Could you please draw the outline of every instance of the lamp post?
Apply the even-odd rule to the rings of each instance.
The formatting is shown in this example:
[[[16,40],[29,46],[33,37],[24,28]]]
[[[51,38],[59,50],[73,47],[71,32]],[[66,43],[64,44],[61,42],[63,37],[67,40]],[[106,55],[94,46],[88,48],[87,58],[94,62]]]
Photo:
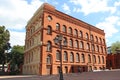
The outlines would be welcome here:
[[[61,35],[59,35],[55,37],[54,40],[55,44],[59,46],[60,50],[60,71],[59,76],[60,74],[60,79],[58,80],[65,80],[63,78],[62,65],[62,40],[63,36]]]

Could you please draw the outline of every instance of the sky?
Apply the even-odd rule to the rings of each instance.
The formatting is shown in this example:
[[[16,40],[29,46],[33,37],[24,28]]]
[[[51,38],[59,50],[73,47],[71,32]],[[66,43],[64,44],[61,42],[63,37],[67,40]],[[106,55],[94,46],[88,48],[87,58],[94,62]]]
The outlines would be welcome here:
[[[3,25],[10,31],[10,40],[11,46],[15,45],[19,45],[23,46],[25,43],[25,26],[26,26],[28,21],[33,15],[38,8],[44,3],[48,3],[52,5],[58,10],[69,15],[81,20],[92,25],[101,29],[104,30],[106,39],[106,42],[107,46],[111,46],[111,44],[117,41],[120,41],[120,4],[120,0],[0,0],[0,26],[4,26]]]

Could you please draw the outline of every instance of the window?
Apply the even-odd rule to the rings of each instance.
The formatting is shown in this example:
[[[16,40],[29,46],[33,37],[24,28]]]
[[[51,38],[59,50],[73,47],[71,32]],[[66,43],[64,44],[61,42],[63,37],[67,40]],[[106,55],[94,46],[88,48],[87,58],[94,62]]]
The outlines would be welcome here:
[[[64,61],[67,61],[68,60],[67,53],[68,52],[64,51]]]
[[[56,30],[60,31],[60,24],[58,23],[56,23]]]
[[[80,61],[79,54],[80,53],[76,53],[76,62],[79,62]]]
[[[74,31],[74,35],[77,36],[78,36],[78,32],[76,28]]]
[[[98,38],[99,37],[95,36],[96,40],[96,42],[98,42]]]
[[[78,41],[76,39],[75,44],[75,48],[79,48],[78,45]]]
[[[63,25],[62,31],[66,33],[66,27],[67,26]]]
[[[49,54],[47,57],[46,63],[47,61],[47,64],[51,64],[51,56]]]
[[[93,43],[92,46],[92,51],[95,51],[95,48]]]
[[[99,52],[99,46],[97,44],[96,49],[96,51]]]
[[[93,63],[96,63],[96,57],[97,56],[93,55]]]
[[[91,36],[91,40],[94,41],[94,38],[92,34]]]
[[[58,75],[60,72],[60,67],[58,65],[57,69]]]
[[[85,63],[83,62],[85,62],[85,58],[84,54],[81,55],[82,59],[81,57],[81,62]]]
[[[70,47],[73,47],[73,40],[71,38],[70,40],[69,44],[70,42]]]
[[[103,47],[101,45],[101,51],[103,54]]]
[[[88,41],[89,38],[88,33],[86,33],[86,38]]]
[[[67,46],[67,38],[65,36],[63,39],[63,45],[66,46]]]
[[[79,35],[81,39],[83,36],[83,34],[81,30]]]
[[[47,51],[51,51],[52,47],[52,45],[50,41],[48,41],[47,44]]]
[[[105,44],[105,39],[103,39],[103,43]]]
[[[61,55],[60,51],[57,50],[56,53],[56,60],[59,61],[60,61],[60,57]]]
[[[48,19],[50,22],[52,19],[52,18],[49,14]]]
[[[104,65],[104,57],[102,55],[102,62]]]
[[[84,45],[82,41],[80,41],[80,48],[84,49],[82,48],[84,48],[83,44]]]
[[[89,53],[88,58],[88,63],[91,63],[91,57]]]
[[[86,49],[90,51],[90,46],[88,42],[87,45]]]
[[[72,52],[70,54],[70,62],[74,62],[74,56]]]
[[[69,67],[65,66],[65,73],[68,73],[68,68]]]
[[[100,64],[100,56],[98,56],[98,64]]]
[[[52,33],[52,29],[51,26],[48,26],[47,34],[51,34]]]
[[[69,27],[68,32],[70,34],[72,34],[72,29],[73,28]]]
[[[102,43],[102,39],[100,37],[99,40],[100,38],[100,43]]]

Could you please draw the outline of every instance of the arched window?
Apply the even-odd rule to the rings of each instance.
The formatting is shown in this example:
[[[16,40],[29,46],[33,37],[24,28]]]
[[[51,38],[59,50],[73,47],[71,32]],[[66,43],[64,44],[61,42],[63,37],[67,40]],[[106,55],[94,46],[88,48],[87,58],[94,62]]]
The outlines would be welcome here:
[[[92,46],[92,50],[95,51],[95,47],[93,43]]]
[[[68,60],[68,56],[66,51],[64,51],[64,61],[67,61]]]
[[[99,52],[99,46],[97,44],[96,49],[96,51]]]
[[[52,29],[51,26],[48,26],[47,34],[51,34],[52,33]]]
[[[51,55],[48,55],[46,61],[47,64],[51,64]]]
[[[52,18],[49,14],[48,19],[50,22],[52,19]]]
[[[67,31],[66,32],[66,27],[67,26],[63,25],[62,31],[66,33]]]
[[[76,53],[76,62],[79,62],[80,61],[79,54],[80,53]]]
[[[104,57],[102,55],[102,62],[104,65]]]
[[[74,62],[74,56],[72,51],[70,54],[70,62]]]
[[[88,63],[91,63],[91,57],[89,53],[88,58]]]
[[[91,35],[91,39],[93,42],[94,38],[93,35]]]
[[[103,47],[101,45],[101,51],[103,54]]]
[[[75,48],[79,48],[78,44],[79,46],[78,41],[79,40],[75,40]]]
[[[69,42],[70,47],[73,47],[73,40],[71,38]]]
[[[97,56],[93,55],[93,63],[96,63],[96,57]]]
[[[80,43],[80,48],[84,49],[82,48],[84,48],[84,44],[81,40]]]
[[[57,50],[56,53],[56,60],[59,61],[60,61],[60,58],[61,54],[59,50]]]
[[[56,23],[56,30],[60,31],[60,24],[58,23]]]
[[[90,51],[90,46],[88,42],[86,48],[86,49]]]
[[[68,73],[68,68],[69,67],[65,66],[65,73]]]
[[[100,38],[100,43],[102,43],[102,39],[100,37],[99,40]]]
[[[69,27],[68,32],[70,34],[72,34],[72,29],[73,28]]]
[[[86,35],[86,39],[89,40],[89,36],[87,32]]]
[[[81,39],[83,36],[83,34],[81,30],[79,35]]]
[[[98,64],[100,64],[100,56],[98,56]]]
[[[105,44],[105,39],[103,39],[103,43]]]
[[[82,59],[81,57],[81,62],[85,63],[83,62],[85,62],[85,58],[84,54],[81,55]]]
[[[67,38],[65,36],[63,39],[63,45],[66,46],[67,46]]]
[[[49,40],[47,43],[47,51],[51,51],[52,49],[52,44]]]
[[[96,42],[98,42],[98,38],[99,37],[95,36],[96,40]]]
[[[76,28],[74,31],[74,35],[77,36],[78,36],[78,32]]]

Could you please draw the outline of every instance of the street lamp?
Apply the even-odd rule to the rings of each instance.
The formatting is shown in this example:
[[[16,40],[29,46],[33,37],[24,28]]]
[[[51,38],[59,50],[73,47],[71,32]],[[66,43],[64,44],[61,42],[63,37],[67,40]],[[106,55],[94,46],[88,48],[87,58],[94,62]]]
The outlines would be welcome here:
[[[55,37],[54,40],[55,44],[59,46],[60,50],[60,74],[59,72],[60,76],[60,80],[65,80],[63,78],[62,65],[62,40],[63,36],[61,35],[59,35]]]

